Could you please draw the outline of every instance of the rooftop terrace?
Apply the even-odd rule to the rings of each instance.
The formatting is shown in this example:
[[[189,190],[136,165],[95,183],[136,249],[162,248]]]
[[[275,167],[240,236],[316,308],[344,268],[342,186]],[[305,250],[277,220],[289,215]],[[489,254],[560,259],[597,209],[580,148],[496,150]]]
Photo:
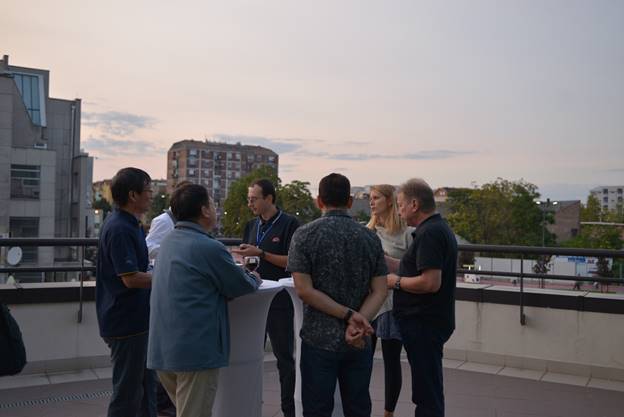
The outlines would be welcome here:
[[[624,408],[624,383],[585,377],[576,377],[546,372],[527,373],[509,368],[451,360],[445,360],[446,405],[448,417],[586,417],[591,416],[612,417],[621,416]],[[105,416],[111,388],[110,369],[103,368],[95,371],[72,373],[0,378],[0,416],[23,417],[62,417]],[[279,417],[279,386],[276,366],[271,354],[265,360],[262,416]],[[383,364],[378,357],[375,361],[371,390],[373,402],[373,416],[383,416]],[[413,416],[413,406],[410,400],[409,365],[403,362],[404,384],[396,411],[397,416]],[[29,384],[44,384],[35,386],[26,386]]]

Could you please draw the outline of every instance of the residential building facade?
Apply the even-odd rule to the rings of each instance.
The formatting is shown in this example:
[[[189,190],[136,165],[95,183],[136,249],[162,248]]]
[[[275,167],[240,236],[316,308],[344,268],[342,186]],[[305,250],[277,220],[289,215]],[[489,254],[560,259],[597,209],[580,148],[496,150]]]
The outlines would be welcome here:
[[[624,207],[624,185],[620,185],[616,186],[599,186],[590,190],[590,194],[598,200],[603,210],[614,211],[622,211]]]
[[[176,184],[182,181],[187,181],[205,186],[217,207],[221,207],[227,195],[229,188],[232,183],[260,166],[267,165],[272,167],[278,172],[279,158],[277,154],[271,150],[263,147],[238,144],[232,144],[210,141],[183,140],[173,144],[167,153],[167,192],[171,194]]]
[[[49,97],[49,70],[21,67],[9,65],[9,57],[5,54],[0,62],[0,235],[14,237],[80,237],[89,235],[92,227],[91,194],[93,159],[80,149],[81,99],[68,100]],[[74,254],[70,248],[24,247],[20,265],[49,266],[74,260]],[[24,280],[41,281],[45,278],[40,274],[23,275]],[[0,264],[6,260],[0,257]],[[1,282],[7,277],[0,277]]]

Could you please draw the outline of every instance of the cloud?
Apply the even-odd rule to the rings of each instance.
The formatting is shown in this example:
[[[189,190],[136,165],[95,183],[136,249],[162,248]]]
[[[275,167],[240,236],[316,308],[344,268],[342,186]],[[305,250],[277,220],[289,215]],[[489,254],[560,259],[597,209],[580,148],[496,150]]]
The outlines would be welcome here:
[[[295,156],[310,157],[314,157],[339,160],[350,161],[379,160],[379,159],[394,160],[406,159],[409,160],[434,160],[447,159],[471,154],[475,152],[468,151],[434,150],[405,154],[382,154],[346,153],[332,154],[325,152],[317,152],[301,151],[296,153]]]
[[[160,146],[149,141],[136,139],[115,139],[108,137],[103,137],[95,138],[91,136],[87,139],[81,142],[85,149],[96,156],[104,157],[123,156],[141,156],[158,154],[160,153],[165,154],[168,150]]]
[[[256,145],[266,147],[274,151],[279,154],[281,154],[293,152],[301,148],[303,144],[308,142],[308,140],[292,138],[288,139],[278,138],[270,138],[259,136],[233,135],[220,133],[213,135],[213,139],[230,143],[235,143],[239,142],[246,145]]]
[[[100,113],[94,112],[82,112],[82,123],[87,126],[93,127],[108,135],[119,136],[127,136],[133,134],[137,129],[150,128],[158,121],[152,117],[114,111],[109,111]]]

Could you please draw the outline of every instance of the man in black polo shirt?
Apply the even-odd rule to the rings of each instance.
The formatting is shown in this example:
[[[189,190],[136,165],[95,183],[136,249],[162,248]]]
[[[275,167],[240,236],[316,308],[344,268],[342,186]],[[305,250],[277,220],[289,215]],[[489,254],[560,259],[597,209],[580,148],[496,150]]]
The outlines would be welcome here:
[[[260,264],[257,270],[263,280],[277,280],[291,275],[285,270],[289,246],[293,234],[299,225],[296,218],[284,212],[276,206],[276,194],[274,185],[268,179],[263,179],[253,182],[248,189],[248,206],[257,217],[246,224],[243,236],[243,243],[238,250],[232,251],[243,256],[260,256]],[[269,336],[274,354],[277,360],[281,390],[281,408],[285,417],[295,417],[294,397],[295,383],[294,334],[293,320],[294,312],[292,302],[286,290],[282,290],[275,296],[270,307],[267,319],[267,332]]]
[[[144,232],[139,222],[139,217],[149,209],[152,197],[151,180],[148,174],[138,168],[123,168],[112,179],[111,190],[116,207],[103,226],[99,237],[96,270],[96,307],[100,334],[111,349],[111,356],[113,367],[113,390],[108,411],[108,417],[156,417],[155,390],[155,372],[146,368],[147,346],[148,340],[151,276],[147,271],[149,261]]]
[[[444,416],[443,371],[442,366],[443,346],[455,329],[455,301],[457,246],[454,234],[445,221],[436,213],[433,192],[427,183],[420,179],[412,179],[400,186],[397,198],[399,215],[411,226],[415,226],[414,239],[398,266],[398,274],[388,274],[388,286],[394,289],[394,313],[397,320],[412,372],[412,400],[416,405],[415,416]],[[391,270],[396,270],[397,264],[389,265]]]

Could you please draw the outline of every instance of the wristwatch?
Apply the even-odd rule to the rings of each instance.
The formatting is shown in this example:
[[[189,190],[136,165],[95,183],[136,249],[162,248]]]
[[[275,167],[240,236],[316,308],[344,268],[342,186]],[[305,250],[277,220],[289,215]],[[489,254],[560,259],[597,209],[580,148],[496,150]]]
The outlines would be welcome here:
[[[400,283],[402,277],[397,275],[397,278],[394,285],[394,290],[401,290]]]
[[[352,316],[354,312],[352,309],[348,309],[348,310],[343,319],[346,322],[348,322]]]
[[[261,248],[261,253],[259,254],[259,258],[261,259],[265,259],[266,254],[264,250],[262,249]]]

